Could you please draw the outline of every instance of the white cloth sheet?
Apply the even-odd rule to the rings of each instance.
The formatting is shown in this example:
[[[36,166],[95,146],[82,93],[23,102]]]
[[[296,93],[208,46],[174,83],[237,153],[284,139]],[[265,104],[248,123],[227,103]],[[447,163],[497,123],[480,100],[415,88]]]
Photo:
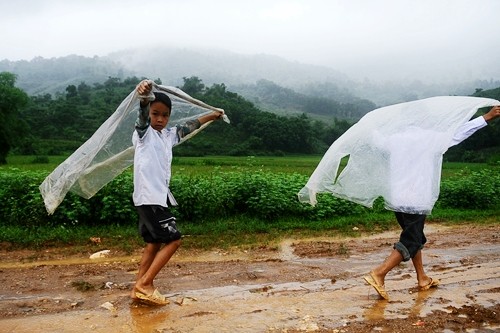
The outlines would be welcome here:
[[[371,208],[378,197],[383,197],[387,209],[400,212],[424,214],[430,213],[439,195],[442,161],[442,157],[446,150],[460,139],[455,138],[458,129],[469,121],[479,108],[500,104],[496,99],[459,96],[440,96],[388,106],[371,111],[333,143],[322,159],[304,187],[298,193],[299,200],[313,205],[317,203],[316,194],[321,193],[331,193],[336,196]],[[339,170],[342,158],[347,159],[347,164],[343,170]]]

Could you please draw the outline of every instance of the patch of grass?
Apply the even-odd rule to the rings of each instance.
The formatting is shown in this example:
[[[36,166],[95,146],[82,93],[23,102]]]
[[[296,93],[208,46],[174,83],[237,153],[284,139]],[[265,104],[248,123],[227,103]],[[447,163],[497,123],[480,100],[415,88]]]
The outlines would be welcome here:
[[[189,174],[211,173],[215,168],[219,168],[224,171],[247,170],[261,170],[274,172],[297,173],[308,175],[312,173],[318,164],[322,157],[321,155],[292,155],[276,157],[277,156],[215,156],[193,157],[175,157],[175,152],[172,166],[174,175],[178,172]],[[43,164],[32,162],[38,158],[34,155],[9,155],[7,158],[7,164],[0,166],[0,170],[7,170],[10,168],[17,168],[23,170],[30,170],[51,171],[66,159],[68,155],[60,156],[43,156]],[[462,170],[467,169],[473,171],[477,171],[489,167],[486,163],[443,162],[442,178],[453,177]]]
[[[310,175],[314,170],[322,157],[318,155],[295,155],[293,156],[274,157],[270,156],[246,156],[242,157],[226,156],[190,157],[174,157],[172,165],[173,174],[179,173],[192,174],[210,174],[215,168],[220,171],[249,171],[255,170],[272,172],[295,173]]]
[[[49,227],[26,228],[19,226],[10,226],[4,225],[0,227],[0,241],[5,249],[10,250],[25,248],[44,249],[42,248],[71,246],[77,252],[92,252],[96,251],[96,247],[104,247],[116,249],[122,252],[131,253],[144,243],[137,232],[137,226],[103,226],[91,227],[87,226],[67,227],[61,226]],[[98,246],[91,241],[91,237],[99,237],[101,242]]]
[[[268,171],[298,173],[310,175],[320,160],[322,156],[318,155],[295,155],[279,157],[267,156],[245,156],[241,157],[233,156],[178,157],[174,157],[172,165],[173,174],[179,172],[189,174],[202,174],[213,172],[214,168],[219,168],[223,171],[248,170],[254,170],[258,169]],[[7,158],[7,164],[0,166],[0,170],[7,170],[10,168],[16,168],[24,170],[52,171],[69,156],[43,156],[43,164],[33,162],[40,158],[34,155],[9,155]]]
[[[432,214],[428,216],[427,221],[441,223],[449,225],[469,223],[485,225],[492,224],[496,224],[500,223],[500,209],[496,209],[484,210],[471,210],[449,209],[435,209]]]
[[[453,162],[443,162],[442,177],[444,179],[448,179],[456,177],[460,175],[464,170],[474,171],[478,171],[492,167],[485,163],[475,163]]]
[[[68,157],[66,156],[43,156],[43,157],[32,155],[9,155],[7,158],[7,164],[3,165],[0,165],[0,170],[8,170],[11,168],[15,168],[26,171],[51,171],[54,169]]]
[[[375,233],[390,230],[400,230],[392,212],[374,212],[368,211],[362,214],[318,221],[306,221],[302,219],[280,219],[271,223],[248,217],[242,217],[238,219],[220,219],[216,221],[197,223],[184,223],[179,220],[178,227],[183,234],[182,247],[188,249],[210,250],[215,248],[224,249],[235,247],[249,249],[259,247],[273,248],[282,240],[286,238],[302,239],[318,237],[336,237],[341,236],[358,237],[368,233]],[[45,227],[32,230],[16,226],[0,226],[0,241],[5,249],[65,247],[69,246],[77,253],[87,252],[91,253],[104,248],[111,249],[130,254],[144,246],[144,242],[138,234],[135,222],[130,225],[102,226],[93,227],[81,226],[68,228],[58,227],[53,228]],[[428,223],[440,223],[448,225],[469,223],[486,225],[500,223],[500,215],[498,210],[471,210],[435,209],[432,215],[427,218]],[[99,237],[102,242],[97,245],[92,243],[91,237]],[[340,253],[349,250],[346,248],[339,248]]]

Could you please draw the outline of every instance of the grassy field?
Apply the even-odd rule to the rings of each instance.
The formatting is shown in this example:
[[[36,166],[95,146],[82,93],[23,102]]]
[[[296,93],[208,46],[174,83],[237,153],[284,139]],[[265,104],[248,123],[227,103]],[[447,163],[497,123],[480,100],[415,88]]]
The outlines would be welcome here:
[[[194,174],[209,173],[216,168],[222,171],[246,171],[259,170],[273,172],[298,173],[306,175],[310,175],[323,157],[319,155],[306,155],[304,156],[282,156],[284,157],[254,156],[239,157],[225,156],[187,157],[174,157],[172,168],[173,174],[179,173]],[[35,156],[9,156],[7,159],[8,164],[0,166],[0,171],[7,171],[11,168],[16,168],[22,170],[36,170],[49,172],[66,159],[66,156],[48,156],[48,163],[33,163]],[[462,170],[467,169],[474,171],[490,167],[484,163],[462,163],[448,162],[443,164],[442,178],[452,177]]]

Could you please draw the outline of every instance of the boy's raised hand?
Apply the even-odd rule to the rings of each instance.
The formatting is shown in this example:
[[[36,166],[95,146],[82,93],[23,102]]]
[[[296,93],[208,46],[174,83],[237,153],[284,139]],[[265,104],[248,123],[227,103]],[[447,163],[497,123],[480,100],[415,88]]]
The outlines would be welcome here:
[[[137,85],[136,90],[141,100],[141,105],[144,106],[148,104],[151,101],[150,96],[152,89],[153,85],[151,80],[143,80]]]
[[[223,118],[224,113],[220,111],[215,111],[213,112],[215,116],[215,120],[218,120]]]
[[[143,80],[137,85],[136,89],[139,95],[149,95],[149,92],[150,94],[152,88],[152,84],[150,80]]]
[[[492,107],[488,113],[484,114],[484,119],[488,122],[498,117],[500,117],[500,105],[498,106],[496,106]]]

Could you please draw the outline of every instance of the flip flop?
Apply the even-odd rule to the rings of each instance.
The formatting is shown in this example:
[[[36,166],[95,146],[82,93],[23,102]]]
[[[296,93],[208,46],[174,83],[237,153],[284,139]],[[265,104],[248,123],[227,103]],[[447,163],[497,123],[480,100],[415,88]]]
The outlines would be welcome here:
[[[364,280],[376,290],[380,297],[381,297],[386,300],[387,300],[390,298],[385,290],[384,285],[379,285],[373,277],[372,272],[370,272],[369,275],[368,275],[364,277]]]
[[[169,304],[169,302],[165,297],[165,296],[161,294],[158,290],[156,288],[152,294],[146,294],[142,292],[137,291],[135,294],[138,299],[145,303],[149,305],[161,305],[161,306]]]
[[[440,283],[441,282],[437,279],[430,278],[430,282],[427,285],[423,286],[419,286],[419,291],[425,291],[431,289],[429,288],[437,287]]]

